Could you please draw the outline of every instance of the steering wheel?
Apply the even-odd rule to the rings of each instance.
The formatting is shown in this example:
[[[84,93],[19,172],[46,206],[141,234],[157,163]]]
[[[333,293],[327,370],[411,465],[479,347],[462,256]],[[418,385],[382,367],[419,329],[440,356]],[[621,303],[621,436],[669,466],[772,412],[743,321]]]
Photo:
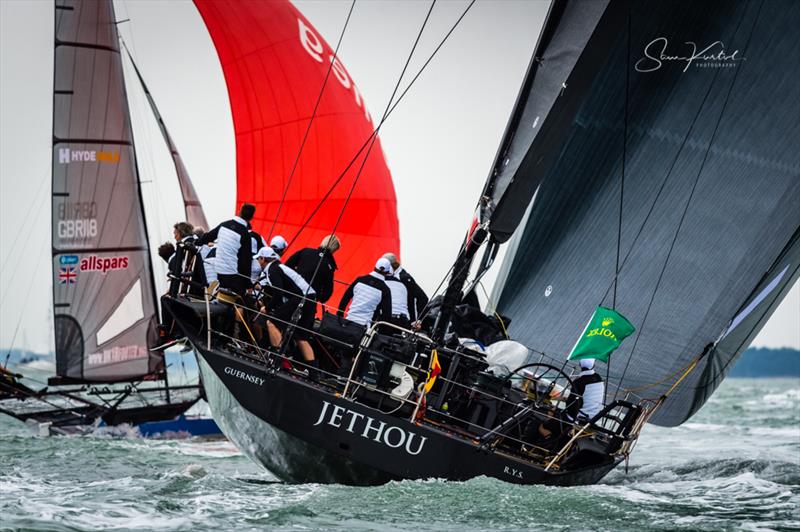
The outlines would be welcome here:
[[[520,378],[527,382],[527,392],[532,395],[535,403],[541,405],[552,405],[554,398],[557,402],[563,394],[565,390],[572,389],[573,383],[570,377],[560,368],[549,364],[539,363],[530,363],[519,367],[512,371],[505,379],[510,380],[522,370],[534,368],[529,372],[533,374],[533,377],[520,374],[518,378]],[[560,389],[556,395],[555,393],[557,385]]]

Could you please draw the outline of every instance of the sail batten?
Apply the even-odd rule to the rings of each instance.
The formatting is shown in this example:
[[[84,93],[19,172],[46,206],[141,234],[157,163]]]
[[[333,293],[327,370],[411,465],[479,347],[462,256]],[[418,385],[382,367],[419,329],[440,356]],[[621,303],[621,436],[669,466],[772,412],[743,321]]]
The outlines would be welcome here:
[[[155,340],[156,311],[155,288],[148,247],[147,230],[141,198],[134,146],[112,1],[72,2],[56,0],[54,52],[52,186],[52,239],[53,297],[57,377],[68,382],[111,382],[135,379],[163,372],[163,354],[148,351]]]

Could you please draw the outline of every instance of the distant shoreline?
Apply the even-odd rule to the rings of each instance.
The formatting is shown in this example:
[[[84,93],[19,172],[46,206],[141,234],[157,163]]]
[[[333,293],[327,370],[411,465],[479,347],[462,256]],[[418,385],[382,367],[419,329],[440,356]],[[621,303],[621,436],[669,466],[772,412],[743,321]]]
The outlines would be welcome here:
[[[800,350],[789,348],[748,348],[737,361],[729,374],[727,378],[772,378],[779,377],[800,378]],[[54,355],[28,352],[23,350],[16,349],[11,351],[8,361],[9,367],[15,367],[21,364],[29,364],[36,361],[54,363]],[[8,350],[4,350],[0,364],[5,363]],[[191,365],[191,361],[183,361],[187,366]]]

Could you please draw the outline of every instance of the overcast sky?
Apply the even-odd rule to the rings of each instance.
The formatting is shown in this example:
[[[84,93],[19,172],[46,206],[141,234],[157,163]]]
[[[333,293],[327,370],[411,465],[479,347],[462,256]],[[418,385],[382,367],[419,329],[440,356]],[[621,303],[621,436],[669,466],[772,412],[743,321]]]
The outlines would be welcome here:
[[[403,257],[407,266],[428,291],[435,288],[453,260],[496,151],[549,3],[545,1],[478,1],[444,47],[381,130],[382,145],[397,191]],[[1,0],[0,5],[0,314],[0,346],[8,347],[19,323],[16,345],[37,351],[52,350],[49,204],[51,150],[53,1]],[[214,48],[196,8],[188,1],[116,0],[117,18],[131,20],[120,26],[185,161],[212,225],[232,215],[235,201],[235,153],[233,129],[224,78]],[[429,5],[428,1],[358,1],[338,55],[364,96],[373,117],[381,115]],[[152,241],[169,240],[172,224],[183,214],[171,162],[139,92],[131,89],[132,112]],[[796,286],[756,340],[755,346],[800,346],[800,287]],[[333,47],[338,39],[350,2],[334,0],[294,2]],[[466,1],[452,0],[437,3],[409,71],[415,73],[464,8]]]

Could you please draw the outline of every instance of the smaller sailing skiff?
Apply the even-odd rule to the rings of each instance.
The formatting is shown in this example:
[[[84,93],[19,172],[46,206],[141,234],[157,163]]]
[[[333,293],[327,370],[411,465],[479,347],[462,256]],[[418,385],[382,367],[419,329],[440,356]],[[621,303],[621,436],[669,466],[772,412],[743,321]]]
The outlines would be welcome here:
[[[83,433],[102,426],[127,424],[140,427],[143,434],[219,434],[212,420],[184,414],[203,397],[201,384],[170,386],[163,352],[151,349],[157,345],[157,296],[124,77],[121,50],[112,1],[55,0],[52,183],[52,257],[56,376],[49,379],[47,387],[34,389],[20,382],[20,377],[5,371],[0,379],[0,412],[39,425],[43,433]],[[133,64],[174,160],[188,220],[196,225],[206,225],[202,208],[171,138],[139,71]]]

